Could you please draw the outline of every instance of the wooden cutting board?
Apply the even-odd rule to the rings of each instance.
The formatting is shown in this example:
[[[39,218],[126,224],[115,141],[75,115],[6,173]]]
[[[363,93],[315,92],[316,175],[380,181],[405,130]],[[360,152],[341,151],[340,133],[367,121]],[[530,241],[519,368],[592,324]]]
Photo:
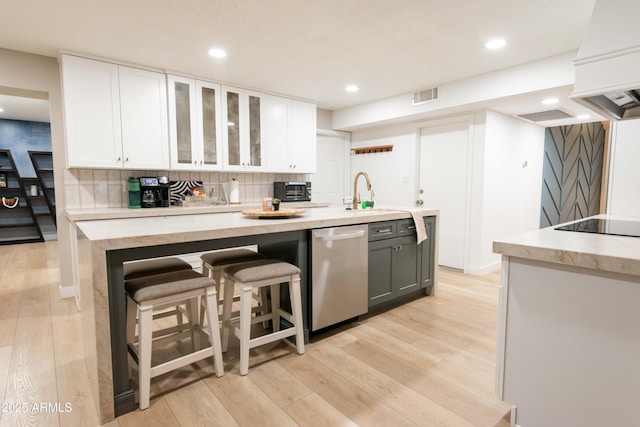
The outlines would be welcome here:
[[[265,211],[261,209],[246,210],[241,212],[246,216],[260,218],[286,218],[290,217],[304,214],[304,210],[298,209],[293,209],[281,208],[277,211]]]

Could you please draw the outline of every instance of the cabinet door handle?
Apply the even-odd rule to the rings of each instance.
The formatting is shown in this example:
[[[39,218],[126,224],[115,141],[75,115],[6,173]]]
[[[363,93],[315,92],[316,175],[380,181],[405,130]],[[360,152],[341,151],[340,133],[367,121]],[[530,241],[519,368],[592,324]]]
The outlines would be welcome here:
[[[402,227],[406,228],[404,229],[410,230],[414,230],[416,228],[415,225],[406,225]]]
[[[391,228],[386,228],[384,229],[380,229],[376,230],[376,233],[380,234],[385,233],[390,233],[392,231]]]

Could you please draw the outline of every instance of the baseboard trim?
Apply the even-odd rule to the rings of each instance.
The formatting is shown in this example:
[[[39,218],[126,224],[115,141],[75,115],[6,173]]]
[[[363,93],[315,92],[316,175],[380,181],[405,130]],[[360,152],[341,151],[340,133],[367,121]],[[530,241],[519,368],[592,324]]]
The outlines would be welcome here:
[[[464,268],[464,273],[468,274],[481,276],[501,269],[501,261],[497,261],[497,262],[489,264],[482,266],[468,266]]]
[[[59,288],[59,294],[61,299],[71,298],[75,298],[76,296],[75,287],[73,286],[64,286],[60,285]]]

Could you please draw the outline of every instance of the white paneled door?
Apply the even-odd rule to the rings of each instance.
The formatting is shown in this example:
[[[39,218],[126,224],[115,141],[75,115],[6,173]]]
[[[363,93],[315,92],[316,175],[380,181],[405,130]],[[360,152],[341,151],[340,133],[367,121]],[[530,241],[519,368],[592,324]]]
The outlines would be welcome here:
[[[466,219],[468,162],[469,158],[469,121],[465,118],[459,121],[431,125],[420,129],[420,145],[419,200],[424,201],[422,206],[440,209],[439,236],[439,265],[464,270],[465,260]]]
[[[317,134],[317,172],[311,177],[312,185],[312,201],[317,202],[327,202],[332,205],[341,206],[343,197],[348,194],[348,182],[349,176],[348,159],[349,142],[346,136],[339,134],[333,135]]]

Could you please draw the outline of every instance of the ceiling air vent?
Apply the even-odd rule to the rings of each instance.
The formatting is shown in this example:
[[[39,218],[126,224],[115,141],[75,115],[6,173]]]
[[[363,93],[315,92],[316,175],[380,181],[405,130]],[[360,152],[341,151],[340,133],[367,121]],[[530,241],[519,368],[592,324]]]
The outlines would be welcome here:
[[[413,93],[412,101],[412,105],[415,106],[428,102],[434,101],[438,99],[438,90],[437,86],[432,88]]]
[[[533,122],[539,122],[555,120],[563,119],[572,118],[573,116],[560,110],[549,110],[545,111],[527,114],[518,115],[517,117]]]

